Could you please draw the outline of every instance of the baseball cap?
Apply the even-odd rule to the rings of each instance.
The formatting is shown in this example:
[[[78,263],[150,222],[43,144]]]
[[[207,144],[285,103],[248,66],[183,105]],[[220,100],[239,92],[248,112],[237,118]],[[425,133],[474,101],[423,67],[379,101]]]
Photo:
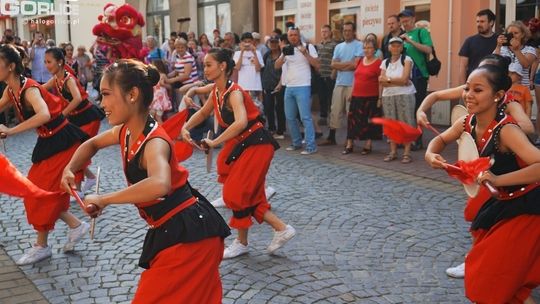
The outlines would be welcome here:
[[[279,41],[279,36],[275,35],[271,36],[270,35],[269,41],[271,42],[275,41]]]
[[[241,35],[241,39],[240,40],[248,39],[252,39],[254,38],[252,34],[253,33],[247,32],[246,32]]]
[[[415,15],[414,11],[413,11],[409,9],[405,9],[399,13],[398,16],[398,17],[402,18],[400,17],[414,17]]]
[[[258,40],[262,37],[261,36],[258,32],[253,32],[251,33],[253,38],[254,39]]]
[[[396,42],[403,44],[403,40],[399,37],[394,37],[389,40],[389,44]]]

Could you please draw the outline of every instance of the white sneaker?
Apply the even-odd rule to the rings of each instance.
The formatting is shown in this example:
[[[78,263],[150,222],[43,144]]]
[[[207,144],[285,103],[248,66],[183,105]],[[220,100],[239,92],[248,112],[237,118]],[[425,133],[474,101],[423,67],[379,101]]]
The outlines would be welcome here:
[[[235,239],[232,244],[225,248],[223,256],[223,259],[228,259],[236,257],[242,255],[247,254],[249,250],[248,246],[244,245],[237,239]]]
[[[281,231],[276,231],[273,238],[272,242],[270,244],[267,249],[270,254],[273,254],[276,250],[280,248],[296,235],[296,231],[295,230],[292,226],[288,225],[287,225],[285,230]]]
[[[305,150],[300,153],[302,155],[310,155],[318,152],[316,151],[318,150]]]
[[[222,199],[221,197],[211,202],[212,205],[216,208],[221,207],[225,207],[225,204],[223,198]]]
[[[287,147],[286,150],[287,151],[294,151],[299,150],[303,147],[300,146],[296,147],[298,146],[291,145]]]
[[[446,274],[451,277],[454,278],[464,278],[465,274],[465,263],[463,263],[455,267],[453,267],[446,269]]]
[[[276,191],[273,187],[269,186],[268,185],[265,189],[265,192],[267,200],[269,200],[276,192]]]
[[[281,140],[285,139],[285,137],[282,133],[281,135],[279,134],[274,134],[273,137],[274,139]]]
[[[68,236],[68,242],[64,245],[63,250],[65,252],[69,252],[74,250],[74,247],[77,242],[84,236],[88,233],[90,226],[89,224],[85,222],[81,222],[81,223],[78,227],[71,229],[69,229]]]
[[[52,251],[50,246],[44,247],[37,245],[35,245],[27,251],[23,256],[16,261],[16,264],[20,266],[25,265],[32,264],[52,256]]]
[[[90,191],[95,187],[96,183],[96,178],[86,178],[84,183],[81,189],[81,192],[86,193]]]

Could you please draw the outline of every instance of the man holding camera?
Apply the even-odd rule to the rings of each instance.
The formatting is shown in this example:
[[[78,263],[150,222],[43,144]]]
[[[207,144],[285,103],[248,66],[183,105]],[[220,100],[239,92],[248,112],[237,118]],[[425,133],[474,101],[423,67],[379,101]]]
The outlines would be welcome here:
[[[478,12],[476,16],[476,22],[478,34],[468,37],[464,42],[459,52],[460,61],[459,84],[464,84],[468,76],[478,65],[484,56],[492,53],[497,44],[497,35],[492,31],[496,16],[490,9],[485,9]]]
[[[301,153],[303,155],[309,155],[317,152],[317,146],[315,140],[315,134],[311,111],[311,66],[316,70],[319,68],[318,54],[315,48],[312,44],[307,45],[301,42],[300,37],[300,30],[294,26],[289,28],[287,35],[289,44],[282,48],[282,53],[275,63],[275,68],[278,69],[285,65],[285,82],[287,86],[285,90],[285,114],[292,140],[292,144],[285,150],[290,151],[294,151],[302,148],[302,138],[297,119],[299,112],[301,121],[304,127],[306,147]]]
[[[52,76],[48,71],[45,66],[45,54],[47,47],[45,41],[41,32],[34,32],[34,39],[32,43],[31,50],[29,56],[32,63],[32,78],[40,84],[46,83]]]

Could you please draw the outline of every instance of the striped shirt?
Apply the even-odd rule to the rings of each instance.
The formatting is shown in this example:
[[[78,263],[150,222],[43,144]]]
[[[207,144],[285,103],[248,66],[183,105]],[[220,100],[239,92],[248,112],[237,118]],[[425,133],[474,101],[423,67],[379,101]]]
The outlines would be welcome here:
[[[174,68],[179,74],[184,73],[185,65],[187,64],[191,64],[191,69],[190,78],[182,82],[183,85],[192,83],[198,80],[197,65],[195,59],[189,52],[184,52],[186,53],[182,56],[175,54]]]
[[[502,46],[500,50],[500,55],[507,57],[511,59],[511,64],[518,64],[522,69],[521,73],[520,74],[522,78],[520,84],[527,86],[531,85],[530,84],[530,79],[529,75],[530,71],[530,67],[528,68],[524,68],[519,61],[519,60],[515,54],[506,46]],[[535,58],[536,61],[536,51],[534,47],[526,45],[519,51],[525,56],[527,54],[532,54]]]
[[[325,42],[321,40],[321,43],[317,45],[317,52],[319,57],[320,63],[320,71],[321,77],[330,77],[332,70],[330,66],[332,60],[334,49],[337,44],[334,40],[330,40]]]

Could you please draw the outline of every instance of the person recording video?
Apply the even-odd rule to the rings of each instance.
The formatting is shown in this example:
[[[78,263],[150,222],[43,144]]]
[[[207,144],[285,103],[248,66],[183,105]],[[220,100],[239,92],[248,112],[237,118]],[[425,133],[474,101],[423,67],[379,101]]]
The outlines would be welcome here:
[[[317,148],[315,140],[315,132],[311,112],[311,68],[318,70],[320,65],[317,52],[313,45],[302,43],[300,39],[300,29],[293,25],[288,28],[287,36],[289,43],[282,48],[282,55],[275,61],[275,68],[278,69],[285,66],[284,80],[286,84],[285,95],[285,112],[287,123],[289,126],[292,139],[292,144],[285,150],[290,151],[294,151],[302,148],[302,138],[297,119],[298,113],[300,113],[300,118],[305,129],[305,140],[306,144],[305,149],[300,153],[303,155],[309,155],[317,152]]]

